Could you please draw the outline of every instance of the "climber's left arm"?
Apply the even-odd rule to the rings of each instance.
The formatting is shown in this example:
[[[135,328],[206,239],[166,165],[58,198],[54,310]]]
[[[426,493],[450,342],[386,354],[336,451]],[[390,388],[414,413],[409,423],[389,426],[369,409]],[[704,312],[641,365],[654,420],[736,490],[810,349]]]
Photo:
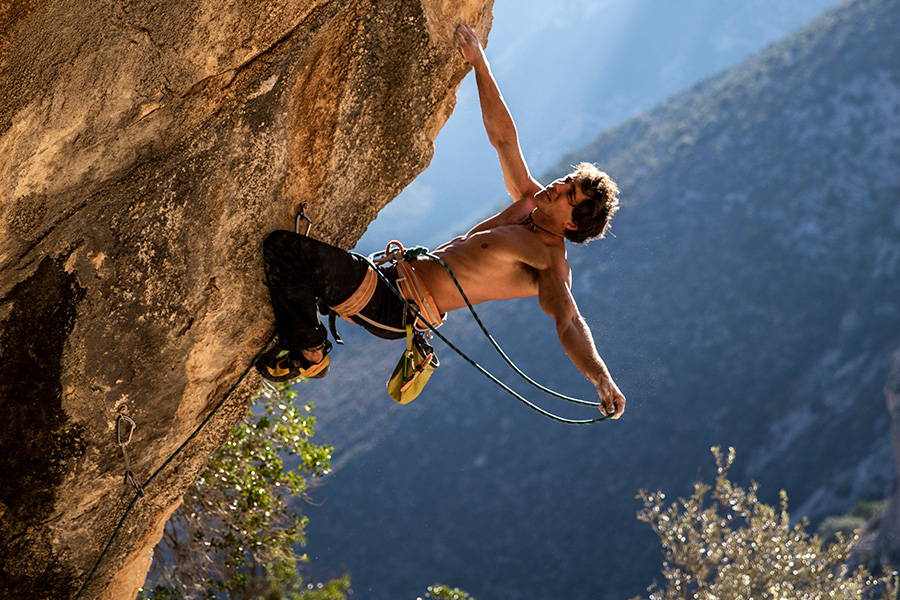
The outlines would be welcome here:
[[[539,271],[538,280],[540,306],[555,321],[557,334],[565,352],[571,361],[595,387],[601,402],[600,411],[614,419],[620,418],[624,412],[626,400],[611,376],[607,367],[597,351],[591,332],[579,311],[570,290],[570,273],[567,265],[560,265]]]

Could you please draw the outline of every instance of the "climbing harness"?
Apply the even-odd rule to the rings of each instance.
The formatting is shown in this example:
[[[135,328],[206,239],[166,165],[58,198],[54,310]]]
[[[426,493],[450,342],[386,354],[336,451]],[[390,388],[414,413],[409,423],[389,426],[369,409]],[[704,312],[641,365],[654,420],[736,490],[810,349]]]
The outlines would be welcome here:
[[[378,279],[377,270],[387,264],[392,264],[397,270],[397,285],[400,292],[406,300],[418,307],[423,316],[416,318],[413,324],[414,330],[421,333],[429,331],[427,322],[433,324],[437,327],[445,321],[446,315],[440,313],[434,300],[421,281],[413,266],[405,259],[406,251],[400,241],[392,240],[387,244],[384,252],[375,253],[362,281],[354,292],[343,302],[330,308],[329,326],[335,339],[339,339],[332,318],[334,314],[350,322],[357,320],[362,321],[384,331],[402,334],[406,332],[405,326],[398,328],[378,322],[362,313],[373,297],[377,287]],[[352,253],[365,260],[367,257]]]
[[[398,276],[396,280],[396,288],[405,300],[405,309],[415,305],[418,312],[414,319],[412,326],[416,332],[425,333],[429,331],[429,326],[438,327],[446,321],[446,314],[439,311],[433,298],[421,280],[411,263],[420,255],[416,252],[420,247],[407,251],[399,241],[393,240],[387,244],[384,252],[378,252],[366,258],[372,261],[378,268],[389,263],[395,266]],[[403,315],[405,329],[408,310]]]
[[[384,252],[376,253],[373,258],[358,256],[367,262],[369,266],[362,281],[354,292],[343,303],[330,307],[329,324],[332,335],[339,339],[333,320],[335,314],[348,321],[362,321],[380,330],[404,334],[407,346],[387,383],[388,394],[397,402],[403,404],[409,403],[421,393],[434,370],[439,366],[439,361],[425,338],[429,325],[440,326],[445,320],[446,315],[440,313],[434,300],[419,278],[415,270],[406,259],[406,251],[400,241],[392,240],[386,246]],[[392,264],[397,271],[396,287],[404,299],[403,323],[401,329],[381,323],[361,313],[373,298],[379,281],[380,269],[388,264]],[[409,324],[410,306],[416,306],[419,310]]]

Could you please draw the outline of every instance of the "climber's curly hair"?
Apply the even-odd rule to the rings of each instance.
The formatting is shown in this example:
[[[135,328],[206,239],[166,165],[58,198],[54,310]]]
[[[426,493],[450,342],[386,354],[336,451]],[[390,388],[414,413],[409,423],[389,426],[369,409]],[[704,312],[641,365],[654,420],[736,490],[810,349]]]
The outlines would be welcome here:
[[[573,208],[572,219],[578,229],[565,231],[566,239],[576,243],[586,243],[603,237],[609,229],[612,216],[619,210],[619,189],[617,185],[608,174],[602,171],[593,163],[583,162],[573,166],[573,171],[568,175],[577,183],[588,198]]]

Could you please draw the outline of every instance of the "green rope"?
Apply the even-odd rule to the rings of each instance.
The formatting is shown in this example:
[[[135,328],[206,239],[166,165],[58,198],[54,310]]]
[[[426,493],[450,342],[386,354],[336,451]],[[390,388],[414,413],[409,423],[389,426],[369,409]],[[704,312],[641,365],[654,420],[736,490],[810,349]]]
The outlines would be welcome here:
[[[211,420],[241,383],[252,368],[256,361],[275,338],[274,333],[242,373],[238,379],[229,389],[203,420],[167,459],[141,484],[140,489],[144,489],[153,482],[156,478],[174,459],[200,432]],[[139,498],[144,494],[138,490],[132,498],[127,508],[115,527],[113,532],[76,595],[74,600],[79,600],[83,595],[118,536],[127,518],[134,508]]]
[[[466,361],[502,389],[533,410],[546,417],[558,422],[575,425],[582,425],[591,424],[607,420],[609,416],[580,420],[561,417],[537,405],[515,391],[479,364],[458,348],[443,335],[426,319],[421,319],[436,336]],[[597,407],[599,404],[560,395],[535,382],[516,367],[486,330],[448,265],[422,247],[416,247],[407,250],[408,256],[413,257],[418,255],[425,254],[438,260],[450,274],[467,304],[470,311],[496,348],[513,368],[528,381],[534,385],[564,399]],[[380,279],[403,303],[406,309],[411,311],[417,319],[421,315],[415,305],[410,303],[380,270],[371,257],[359,254],[352,253],[366,261],[372,267]],[[371,256],[378,256],[378,252]]]
[[[600,407],[600,402],[589,401],[572,397],[559,393],[552,389],[544,386],[531,378],[518,367],[509,357],[490,333],[482,322],[457,279],[449,266],[439,257],[430,252],[424,254],[441,264],[450,276],[465,302],[470,312],[484,334],[491,343],[495,349],[510,367],[527,382],[538,389],[552,396],[572,403],[596,407]]]

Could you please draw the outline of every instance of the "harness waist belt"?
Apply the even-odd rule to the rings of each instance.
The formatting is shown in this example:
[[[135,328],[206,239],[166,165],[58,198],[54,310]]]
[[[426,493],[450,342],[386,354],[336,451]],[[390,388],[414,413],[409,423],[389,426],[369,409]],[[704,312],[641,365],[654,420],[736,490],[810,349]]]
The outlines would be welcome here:
[[[439,312],[433,297],[421,281],[414,268],[404,260],[397,264],[398,277],[397,284],[401,293],[408,301],[416,306],[420,314],[414,325],[415,329],[419,331],[429,331],[426,321],[436,328],[445,322],[446,315]],[[332,311],[342,318],[352,322],[353,317],[359,318],[387,331],[403,332],[403,330],[381,324],[373,321],[360,313],[371,301],[378,283],[378,276],[371,266],[357,289],[343,302],[335,306],[330,307]]]
[[[407,260],[397,263],[398,276],[397,283],[402,294],[406,299],[415,304],[419,312],[419,316],[414,324],[415,329],[419,331],[429,331],[428,322],[434,327],[438,327],[445,321],[446,315],[440,313],[432,296],[420,279],[412,265]]]

